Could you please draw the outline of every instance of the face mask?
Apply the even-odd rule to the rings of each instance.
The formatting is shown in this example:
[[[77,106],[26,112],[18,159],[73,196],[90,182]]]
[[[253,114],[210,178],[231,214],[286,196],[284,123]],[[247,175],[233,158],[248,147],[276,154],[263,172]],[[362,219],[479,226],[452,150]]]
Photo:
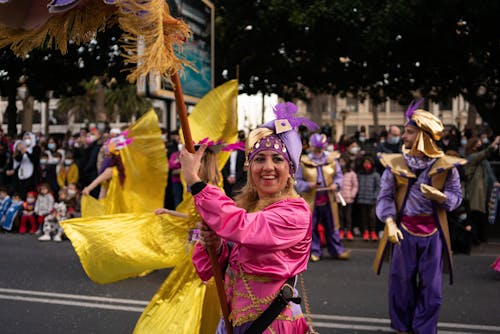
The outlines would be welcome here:
[[[388,139],[388,141],[390,144],[394,144],[394,145],[399,143],[400,139],[400,137],[398,136],[394,137],[392,137]]]
[[[367,162],[363,164],[363,168],[367,171],[371,170],[373,166],[371,163]]]
[[[355,155],[359,153],[360,149],[360,147],[353,147],[348,151],[352,154]]]
[[[488,138],[484,138],[482,141],[484,145],[485,143],[485,145],[489,144],[489,139]]]
[[[53,161],[53,163],[58,164],[60,162],[60,158],[54,158]]]
[[[465,213],[461,213],[463,214],[460,214],[458,218],[459,218],[459,221],[465,221],[467,218],[467,214]]]
[[[76,195],[76,191],[72,189],[68,189],[68,195],[70,198],[75,196]]]
[[[35,201],[35,199],[31,197],[29,197],[28,199],[27,197],[27,202],[30,203],[34,203]]]
[[[166,141],[167,139],[166,135],[164,134],[162,134],[161,137],[162,141]]]
[[[359,136],[359,140],[361,143],[365,142],[365,137],[363,136]]]
[[[53,150],[57,147],[56,146],[54,143],[50,143],[46,146],[48,146],[48,149]]]
[[[40,164],[44,165],[45,164],[46,164],[48,160],[46,159],[40,159]]]
[[[32,141],[31,139],[30,139],[25,139],[24,141],[25,145],[29,147],[30,145],[31,147]]]
[[[64,162],[64,163],[66,166],[70,166],[71,165],[73,161],[69,159],[65,159]]]
[[[461,143],[462,146],[465,146],[467,143],[467,139],[461,139],[460,143]]]
[[[80,144],[79,146],[78,142],[75,142],[74,145],[75,148],[79,148]]]

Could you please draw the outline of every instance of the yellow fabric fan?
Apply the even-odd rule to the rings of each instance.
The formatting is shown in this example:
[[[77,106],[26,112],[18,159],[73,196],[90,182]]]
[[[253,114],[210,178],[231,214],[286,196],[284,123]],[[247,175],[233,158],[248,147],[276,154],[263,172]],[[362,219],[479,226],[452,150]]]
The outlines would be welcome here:
[[[82,216],[87,217],[121,213],[142,212],[153,212],[156,208],[163,207],[163,198],[167,180],[168,166],[164,144],[161,138],[161,133],[155,111],[151,109],[129,128],[127,136],[134,139],[131,143],[119,151],[126,175],[123,186],[119,183],[118,171],[113,167],[113,173],[106,192],[106,197],[98,201],[85,195],[82,200]]]
[[[86,272],[93,281],[100,283],[108,283],[123,279],[140,275],[152,270],[171,267],[175,268],[154,296],[137,323],[134,333],[174,333],[179,334],[214,333],[220,318],[217,293],[213,282],[204,283],[199,278],[191,261],[192,244],[188,242],[188,231],[201,219],[196,211],[191,194],[186,192],[183,201],[176,210],[187,214],[188,220],[170,215],[155,215],[151,213],[155,208],[146,213],[131,212],[126,214],[102,215],[63,221],[63,227],[74,247]],[[236,80],[232,80],[208,93],[198,104],[189,117],[194,140],[206,138],[228,142],[237,141],[237,113],[235,107],[238,85]],[[138,169],[131,177],[132,182],[143,182],[147,170]],[[230,156],[223,151],[219,159],[219,172]],[[153,185],[149,180],[141,189],[151,189]],[[134,142],[128,146],[138,145],[131,129],[129,136],[134,137]],[[136,158],[132,150],[125,160]],[[94,205],[88,201],[82,205]],[[153,191],[149,190],[150,195],[155,195]],[[136,174],[139,179],[132,179]],[[206,123],[215,125],[207,127]]]

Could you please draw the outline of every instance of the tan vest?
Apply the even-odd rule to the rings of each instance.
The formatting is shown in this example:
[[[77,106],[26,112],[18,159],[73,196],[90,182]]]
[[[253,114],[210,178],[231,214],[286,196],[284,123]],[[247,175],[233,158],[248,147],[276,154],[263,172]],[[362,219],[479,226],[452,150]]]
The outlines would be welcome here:
[[[300,163],[302,170],[302,177],[305,181],[317,183],[318,178],[318,167],[322,169],[323,177],[327,187],[333,183],[334,178],[336,171],[336,160],[341,155],[337,152],[333,152],[328,155],[327,164],[320,166],[314,162],[306,155],[301,155]],[[335,230],[340,227],[339,221],[338,208],[335,198],[335,193],[331,191],[327,192],[334,222]],[[308,204],[309,204],[311,212],[314,212],[314,204],[316,196],[316,190],[312,190],[301,194]]]
[[[396,184],[395,195],[396,209],[398,213],[402,209],[403,203],[409,189],[409,180],[412,179],[416,180],[417,176],[409,169],[404,159],[402,154],[380,154],[379,159],[384,166],[389,169],[395,178]],[[436,161],[431,168],[428,174],[431,178],[431,185],[442,192],[449,170],[456,166],[465,164],[467,160],[448,156],[443,156]],[[441,206],[434,206],[438,220],[438,230],[445,244],[444,251],[446,255],[443,269],[450,274],[450,284],[453,284],[453,267],[450,237],[446,212]],[[392,253],[392,243],[388,242],[387,229],[387,225],[384,230],[384,234],[379,243],[373,267],[376,274],[380,274],[382,264],[382,260]],[[395,222],[399,225],[399,221]]]

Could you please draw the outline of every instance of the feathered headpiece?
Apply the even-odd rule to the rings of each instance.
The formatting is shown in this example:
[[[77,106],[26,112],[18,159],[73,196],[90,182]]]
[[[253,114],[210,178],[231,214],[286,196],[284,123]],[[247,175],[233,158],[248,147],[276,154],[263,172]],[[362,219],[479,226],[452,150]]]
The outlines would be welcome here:
[[[298,110],[297,106],[290,102],[277,104],[273,109],[276,119],[266,123],[250,133],[247,144],[247,161],[250,162],[257,153],[264,150],[273,150],[282,155],[290,164],[290,174],[295,175],[302,150],[302,142],[297,130],[300,125],[304,125],[310,130],[315,130],[319,129],[319,125],[308,119],[295,117]],[[270,132],[257,131],[263,128],[267,128],[273,132]]]
[[[328,139],[326,135],[324,134],[315,133],[313,134],[312,134],[309,140],[309,142],[312,147],[321,148],[326,148],[328,145]]]
[[[236,150],[239,150],[244,151],[245,149],[245,143],[243,142],[239,142],[228,144],[221,140],[214,141],[209,139],[208,137],[207,137],[194,144],[195,148],[205,144],[207,145],[207,150],[209,150],[213,152],[214,153],[218,153],[221,151],[228,152]]]
[[[104,143],[106,151],[110,153],[115,155],[119,154],[119,151],[126,147],[128,145],[132,142],[133,142],[133,138],[127,138],[126,136],[128,135],[129,131],[123,131],[121,134],[115,137],[110,138]]]
[[[411,149],[404,152],[410,155],[415,155],[419,152],[429,157],[434,158],[440,157],[444,154],[437,146],[435,142],[441,139],[442,134],[444,127],[441,120],[428,111],[422,109],[418,109],[424,100],[422,99],[416,102],[414,100],[409,106],[405,114],[407,120],[404,126],[414,126],[421,130],[418,135]]]

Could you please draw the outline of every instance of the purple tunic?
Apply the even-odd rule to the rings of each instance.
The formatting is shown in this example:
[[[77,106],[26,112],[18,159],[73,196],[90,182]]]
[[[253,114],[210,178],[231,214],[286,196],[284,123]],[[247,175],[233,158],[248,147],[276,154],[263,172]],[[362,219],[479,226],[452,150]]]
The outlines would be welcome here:
[[[431,178],[427,175],[431,167],[428,167],[421,172],[417,179],[413,184],[409,191],[408,198],[401,214],[406,216],[429,215],[433,215],[433,205],[432,201],[426,198],[420,190],[420,183],[431,184]],[[383,222],[389,217],[396,219],[397,215],[395,201],[395,192],[396,186],[395,179],[390,170],[386,169],[383,174],[381,180],[381,189],[377,200],[376,213],[378,218]],[[447,211],[452,211],[458,207],[462,200],[462,194],[459,174],[456,168],[452,168],[449,172],[447,179],[444,186],[443,191],[447,198],[441,206]]]
[[[302,168],[300,163],[296,174],[297,178],[296,190],[300,193],[308,192],[312,190],[311,189],[308,182],[302,179]],[[329,156],[328,152],[324,151],[320,156],[312,155],[314,154],[309,154],[309,158],[315,163],[321,166],[325,165]],[[333,181],[335,183],[338,185],[338,189],[340,190],[343,174],[339,163],[336,163],[336,169]],[[330,186],[325,184],[323,173],[321,168],[318,168],[318,178],[317,183],[320,183],[322,185],[320,187]]]

